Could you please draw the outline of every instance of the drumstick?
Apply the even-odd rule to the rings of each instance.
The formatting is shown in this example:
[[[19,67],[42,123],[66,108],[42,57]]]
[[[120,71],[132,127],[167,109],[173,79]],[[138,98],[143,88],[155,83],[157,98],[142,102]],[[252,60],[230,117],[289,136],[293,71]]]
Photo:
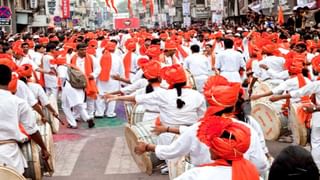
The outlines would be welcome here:
[[[59,116],[58,116],[54,118],[58,119],[61,124],[61,125],[65,125],[63,121],[61,120]]]

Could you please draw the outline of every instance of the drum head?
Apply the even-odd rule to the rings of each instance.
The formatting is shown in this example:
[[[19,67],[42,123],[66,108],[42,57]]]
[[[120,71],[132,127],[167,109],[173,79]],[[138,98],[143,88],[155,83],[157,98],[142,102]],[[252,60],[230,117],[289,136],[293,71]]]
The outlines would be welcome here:
[[[46,161],[42,159],[41,158],[42,169],[43,167],[43,172],[45,172],[49,174],[49,176],[52,176],[54,172],[55,162],[55,155],[53,139],[52,132],[49,124],[47,123],[41,126],[40,127],[40,132],[43,140],[47,148],[50,155],[49,159]]]
[[[133,108],[133,104],[129,102],[124,102],[125,111],[127,119],[130,125],[131,120],[131,116]]]
[[[25,178],[13,169],[5,166],[0,166],[0,179],[3,180],[25,180]]]
[[[142,122],[143,120],[144,115],[145,111],[145,109],[143,105],[140,105],[136,104],[133,109],[131,115],[131,117],[129,123],[130,125],[134,125],[139,122]]]
[[[50,125],[52,129],[52,132],[55,133],[53,134],[58,133],[59,129],[59,120],[55,118],[52,114],[53,113],[49,113],[50,116],[49,121]],[[58,110],[58,106],[56,98],[54,94],[52,94],[49,96],[49,100],[51,105],[54,109],[56,112],[60,112]]]
[[[252,107],[252,111],[251,114],[258,122],[261,126],[263,130],[264,136],[266,139],[267,140],[277,140],[280,135],[281,129],[281,121],[278,116],[276,111],[275,110],[270,104],[259,102]]]
[[[147,153],[145,153],[141,155],[137,155],[134,151],[134,149],[138,143],[139,140],[137,135],[134,132],[129,126],[126,126],[125,129],[125,136],[128,147],[131,154],[134,160],[142,172],[144,172],[148,174],[149,175],[153,174],[152,173],[153,168],[151,160]]]
[[[185,71],[187,78],[187,86],[193,88],[191,89],[197,90],[195,80],[193,76],[189,70],[185,70]]]
[[[289,120],[290,129],[291,129],[293,137],[293,140],[295,144],[305,146],[307,143],[307,129],[305,126],[305,124],[302,124],[298,118],[297,113],[297,108],[302,104],[296,103],[290,105]]]

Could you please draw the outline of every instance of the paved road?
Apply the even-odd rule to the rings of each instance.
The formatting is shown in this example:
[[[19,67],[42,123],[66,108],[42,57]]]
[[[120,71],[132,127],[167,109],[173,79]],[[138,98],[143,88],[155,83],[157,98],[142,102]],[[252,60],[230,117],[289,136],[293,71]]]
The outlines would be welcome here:
[[[45,177],[44,180],[128,180],[143,180],[147,179],[158,180],[169,180],[168,176],[156,172],[151,176],[141,173],[131,157],[124,138],[124,130],[125,121],[124,112],[122,106],[118,106],[118,118],[107,118],[96,120],[96,128],[92,129],[88,129],[85,123],[79,125],[80,129],[67,129],[63,126],[60,132],[54,136],[56,151],[56,163],[55,172],[53,177]],[[269,149],[273,155],[277,155],[278,152],[288,144],[268,142]]]

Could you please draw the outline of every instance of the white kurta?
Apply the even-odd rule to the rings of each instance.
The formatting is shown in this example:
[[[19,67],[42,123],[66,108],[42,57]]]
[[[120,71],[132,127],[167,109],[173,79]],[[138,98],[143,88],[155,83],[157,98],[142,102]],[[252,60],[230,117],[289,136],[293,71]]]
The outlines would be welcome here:
[[[44,74],[45,86],[47,88],[57,88],[58,86],[58,77],[54,75]],[[51,64],[50,61],[54,59],[54,57],[50,55],[44,55],[43,60],[43,67],[44,71],[49,72],[53,67],[55,70],[56,66],[56,65]]]
[[[40,101],[41,105],[44,106],[48,105],[50,102],[48,97],[44,91],[41,85],[37,84],[38,83],[28,82],[28,86],[29,88],[32,92],[36,99]]]
[[[284,67],[285,59],[282,57],[272,56],[268,56],[264,58],[255,66],[253,66],[252,70],[254,74],[253,75],[253,76],[262,80],[266,80],[271,78],[271,77],[267,72],[267,71],[259,67],[260,64],[264,64],[268,66],[269,69],[271,69],[277,73],[284,71]]]
[[[30,89],[28,87],[23,81],[19,80],[18,79],[17,89],[16,93],[14,94],[18,97],[22,99],[23,99],[28,102],[28,103],[31,107],[35,105],[38,101],[37,100]]]
[[[315,111],[317,112],[312,113],[311,126],[311,148],[312,146],[311,152],[314,160],[319,170],[320,170],[320,111]],[[294,98],[298,98],[306,95],[310,95],[315,94],[316,98],[316,102],[319,107],[320,103],[320,81],[316,81],[310,83],[302,88],[298,90],[290,92],[290,95]]]
[[[232,167],[230,166],[206,166],[204,167],[197,167],[187,171],[178,177],[173,180],[232,180]]]
[[[203,91],[203,87],[209,76],[211,72],[211,68],[210,61],[208,61],[207,57],[203,55],[198,53],[194,53],[186,58],[184,62],[184,68],[189,70],[194,77],[196,85],[198,91],[201,92]]]
[[[120,91],[124,94],[131,94],[138,90],[142,88],[145,88],[148,84],[148,80],[144,78],[142,78],[134,82],[133,83],[126,86],[122,88],[120,88]]]
[[[223,51],[222,51],[216,55],[216,61],[215,68],[220,70],[220,74],[226,78],[229,82],[237,82],[241,83],[242,82],[239,71],[241,67],[242,68],[245,69],[246,65],[243,55],[239,52],[232,49],[227,49]]]
[[[23,125],[25,129],[28,134],[34,134],[38,129],[35,119],[34,114],[31,109],[27,102],[13,95],[8,91],[0,90],[0,117],[1,115],[0,122],[0,140],[8,140],[13,139],[11,140],[21,141],[21,134],[18,125],[19,121]],[[4,163],[13,168],[17,171],[22,174],[24,172],[24,168],[28,166],[27,165],[23,155],[19,148],[18,144],[13,143],[9,144],[0,145],[0,164]]]

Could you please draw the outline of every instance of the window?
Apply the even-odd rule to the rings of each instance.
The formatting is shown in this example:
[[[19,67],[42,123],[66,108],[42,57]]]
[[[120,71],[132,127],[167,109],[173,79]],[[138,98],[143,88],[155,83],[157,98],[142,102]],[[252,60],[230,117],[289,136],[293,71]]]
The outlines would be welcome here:
[[[196,4],[205,4],[205,0],[196,0]]]

